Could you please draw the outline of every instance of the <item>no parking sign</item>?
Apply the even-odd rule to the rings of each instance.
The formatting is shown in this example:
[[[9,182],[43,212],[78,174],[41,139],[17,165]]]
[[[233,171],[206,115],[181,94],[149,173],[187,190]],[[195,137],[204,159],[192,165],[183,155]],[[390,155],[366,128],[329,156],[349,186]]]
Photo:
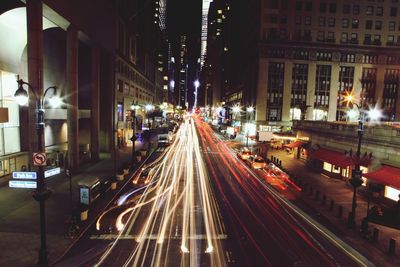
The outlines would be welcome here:
[[[46,166],[46,154],[43,152],[39,153],[33,153],[33,165],[36,166]]]

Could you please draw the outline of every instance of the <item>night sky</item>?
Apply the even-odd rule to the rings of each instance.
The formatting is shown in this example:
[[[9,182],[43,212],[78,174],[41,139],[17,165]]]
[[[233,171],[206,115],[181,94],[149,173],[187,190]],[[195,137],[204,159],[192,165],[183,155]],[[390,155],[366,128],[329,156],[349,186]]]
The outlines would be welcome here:
[[[175,58],[178,58],[179,50],[179,44],[180,36],[185,34],[188,40],[187,44],[189,61],[189,75],[188,82],[190,87],[188,94],[190,107],[193,103],[193,82],[196,78],[199,66],[197,65],[197,61],[200,56],[200,46],[201,24],[202,4],[202,0],[168,0],[168,10],[167,17],[168,37],[172,44]]]

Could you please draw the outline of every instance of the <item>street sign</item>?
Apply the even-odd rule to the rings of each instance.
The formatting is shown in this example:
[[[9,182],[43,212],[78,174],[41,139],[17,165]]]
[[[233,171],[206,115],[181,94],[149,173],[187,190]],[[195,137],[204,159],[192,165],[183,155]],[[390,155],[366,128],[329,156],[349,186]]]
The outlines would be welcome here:
[[[33,162],[34,166],[46,166],[46,153],[42,152],[40,153],[33,153]]]
[[[37,179],[37,175],[36,172],[13,172],[12,176],[14,180],[15,179],[29,179],[33,180]]]
[[[46,170],[44,174],[45,178],[49,178],[48,177],[56,175],[61,173],[61,171],[60,167],[56,167],[58,168],[49,169],[51,170]]]
[[[20,181],[10,180],[9,183],[9,187],[12,188],[37,188],[37,182],[35,181]]]
[[[85,187],[81,187],[83,188],[80,188],[80,203],[84,204],[89,205],[90,201],[90,193],[89,188]]]

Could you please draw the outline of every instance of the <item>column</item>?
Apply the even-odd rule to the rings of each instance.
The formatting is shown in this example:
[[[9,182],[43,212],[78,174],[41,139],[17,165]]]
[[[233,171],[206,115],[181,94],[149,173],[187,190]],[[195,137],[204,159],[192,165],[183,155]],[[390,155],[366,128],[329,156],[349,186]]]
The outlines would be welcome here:
[[[38,96],[42,96],[43,92],[43,28],[42,21],[43,19],[42,2],[38,0],[30,0],[26,2],[27,14],[27,46],[28,68],[28,82],[32,85],[33,89],[37,94]],[[33,153],[38,151],[38,139],[35,126],[36,116],[35,109],[36,111],[36,104],[35,97],[27,86],[23,87],[28,90],[29,96],[29,132],[28,136],[29,144],[29,163],[32,167],[32,157]],[[15,88],[17,88],[17,84],[15,82]]]
[[[315,97],[315,92],[316,72],[316,63],[311,61],[308,65],[308,69],[307,88],[307,92],[306,105],[309,106],[307,110],[307,115],[306,120],[314,120],[313,116]]]
[[[257,124],[265,123],[266,119],[267,105],[267,101],[268,79],[268,59],[266,58],[259,58],[258,76],[256,100],[255,102],[256,110],[256,114],[255,119],[257,122]]]
[[[337,106],[337,102],[339,83],[339,77],[340,67],[338,63],[334,63],[332,64],[331,75],[330,90],[329,97],[328,116],[327,120],[330,121],[336,121]]]
[[[292,82],[293,63],[289,61],[285,61],[284,78],[283,98],[282,109],[282,122],[290,122],[291,120],[290,114],[291,102]]]
[[[361,64],[357,64],[355,65],[354,74],[353,86],[354,88],[354,95],[356,96],[356,100],[358,104],[359,103],[362,86],[361,79],[362,81],[362,69],[363,69]]]
[[[79,151],[78,128],[78,59],[78,33],[77,29],[70,25],[67,30],[67,64],[66,68],[67,72],[67,114],[68,138],[68,158],[69,168],[74,172],[79,169]]]
[[[100,90],[99,86],[100,86],[99,82],[100,76],[100,62],[99,47],[93,47],[91,51],[91,145],[90,143],[91,157],[92,161],[99,161],[99,151],[100,153],[99,145],[100,123],[100,118],[99,114],[100,110]]]

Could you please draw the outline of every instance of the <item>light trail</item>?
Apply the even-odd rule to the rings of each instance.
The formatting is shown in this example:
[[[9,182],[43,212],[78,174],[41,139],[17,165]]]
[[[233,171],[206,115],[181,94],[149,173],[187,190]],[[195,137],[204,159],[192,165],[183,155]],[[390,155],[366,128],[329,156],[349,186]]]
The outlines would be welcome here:
[[[141,188],[142,194],[134,205],[128,208],[119,214],[116,222],[119,232],[112,244],[100,258],[96,266],[107,266],[107,262],[112,263],[113,252],[117,253],[119,242],[133,240],[126,237],[135,237],[131,252],[127,256],[124,266],[193,266],[203,265],[205,261],[207,266],[226,266],[225,255],[222,249],[221,236],[225,236],[218,209],[214,199],[207,171],[202,156],[195,126],[194,120],[189,117],[181,126],[174,141],[158,160],[143,168],[151,168],[145,181],[149,185]],[[121,203],[130,204],[126,200],[135,193],[131,193],[121,198]],[[140,173],[132,182],[139,183]],[[177,246],[180,250],[176,251]]]

